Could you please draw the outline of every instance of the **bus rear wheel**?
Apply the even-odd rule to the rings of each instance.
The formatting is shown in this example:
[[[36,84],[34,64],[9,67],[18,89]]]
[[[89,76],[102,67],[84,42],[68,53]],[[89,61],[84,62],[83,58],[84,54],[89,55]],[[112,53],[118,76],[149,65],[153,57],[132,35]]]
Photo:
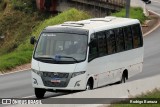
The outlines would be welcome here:
[[[46,91],[45,89],[36,88],[34,89],[36,97],[39,99],[44,98],[44,93],[45,95]]]
[[[124,73],[123,73],[120,83],[125,83],[126,81],[126,77]]]

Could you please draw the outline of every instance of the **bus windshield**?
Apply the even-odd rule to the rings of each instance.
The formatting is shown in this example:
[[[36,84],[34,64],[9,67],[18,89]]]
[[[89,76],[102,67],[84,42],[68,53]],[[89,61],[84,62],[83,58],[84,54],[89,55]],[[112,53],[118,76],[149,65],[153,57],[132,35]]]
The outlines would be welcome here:
[[[57,62],[80,62],[85,60],[87,51],[87,36],[85,35],[74,34],[64,33],[42,33],[40,36],[40,37],[35,50],[34,58],[38,59],[43,61],[43,60],[47,61],[48,60],[53,60]]]

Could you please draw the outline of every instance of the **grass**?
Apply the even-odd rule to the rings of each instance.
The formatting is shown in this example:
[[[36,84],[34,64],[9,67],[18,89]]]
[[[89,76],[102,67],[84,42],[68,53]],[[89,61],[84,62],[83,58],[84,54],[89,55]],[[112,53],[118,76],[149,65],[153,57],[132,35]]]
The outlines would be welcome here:
[[[66,11],[65,11],[61,14],[57,15],[56,17],[52,17],[52,18],[46,20],[38,26],[35,32],[33,32],[33,34],[38,36],[39,34],[42,30],[43,29],[48,26],[53,25],[59,24],[63,23],[67,21],[75,21],[87,19],[92,17],[90,16],[86,13],[82,11],[78,11],[77,9],[71,9]]]
[[[36,36],[38,38],[39,35],[44,28],[48,26],[59,24],[63,23],[67,21],[75,21],[87,19],[91,17],[91,16],[86,13],[82,11],[77,11],[79,10],[72,8],[74,9],[72,9],[65,11],[62,13],[54,17],[52,17],[48,19],[47,19],[38,25],[32,33],[32,35]],[[27,38],[29,39],[24,42],[26,43],[20,45],[20,46],[16,49],[20,51],[33,50],[33,46],[29,44],[29,40],[31,38]]]
[[[1,57],[0,58],[0,69],[2,73],[5,72],[6,69],[10,69],[16,66],[21,65],[27,63],[29,63],[31,59],[31,57],[32,51],[17,51],[19,52],[15,51],[14,52],[4,55]]]
[[[108,107],[160,107],[160,95],[160,90],[156,89],[154,91],[150,92],[144,94],[144,93],[141,95],[136,97],[134,101],[137,99],[138,100],[139,99],[141,101],[145,101],[142,99],[146,98],[144,99],[148,99],[152,100],[153,98],[153,101],[158,101],[159,103],[157,104],[113,104],[110,106]],[[126,101],[129,102],[131,101]]]
[[[5,36],[5,37],[2,41],[0,38],[0,55],[1,55],[12,52],[14,50],[22,43],[23,43],[28,36],[32,34],[31,33],[34,27],[37,26],[38,22],[39,24],[41,20],[40,20],[38,15],[36,14],[38,13],[28,14],[27,14],[24,12],[16,10],[14,10],[12,4],[10,0],[5,0],[6,7],[5,5],[5,8],[2,4],[5,2],[1,2],[0,5],[2,7],[4,7],[3,10],[0,11],[1,15],[0,16],[0,36]]]
[[[130,18],[137,19],[142,23],[144,23],[144,22],[147,18],[143,13],[143,9],[139,7],[131,7],[130,10]],[[113,16],[121,17],[125,17],[126,13],[125,15],[126,10],[124,9],[123,9],[119,12],[111,14]]]

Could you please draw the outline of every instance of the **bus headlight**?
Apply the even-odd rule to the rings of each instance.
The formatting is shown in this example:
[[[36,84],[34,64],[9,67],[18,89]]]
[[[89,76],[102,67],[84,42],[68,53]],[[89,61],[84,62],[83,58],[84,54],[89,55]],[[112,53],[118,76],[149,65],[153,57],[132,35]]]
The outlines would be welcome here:
[[[32,70],[33,72],[40,76],[42,76],[43,73],[37,70],[33,69]]]
[[[72,78],[79,75],[83,74],[87,71],[82,71],[78,72],[75,72],[73,73],[71,78]]]

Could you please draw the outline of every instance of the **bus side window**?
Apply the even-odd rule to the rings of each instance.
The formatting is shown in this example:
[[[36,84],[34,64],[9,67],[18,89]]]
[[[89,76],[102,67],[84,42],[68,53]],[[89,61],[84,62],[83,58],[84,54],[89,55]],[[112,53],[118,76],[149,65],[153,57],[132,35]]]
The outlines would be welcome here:
[[[90,38],[89,49],[89,61],[90,61],[98,57],[98,49],[97,36],[94,34],[92,34]]]
[[[115,29],[116,40],[117,48],[117,52],[120,52],[124,51],[125,46],[124,37],[123,29],[121,28],[117,28],[119,29]]]
[[[124,27],[124,31],[125,39],[125,50],[128,50],[133,49],[133,40],[131,28],[130,26],[126,26],[128,27]]]
[[[96,34],[97,38],[98,36],[98,47],[99,57],[104,56],[107,54],[106,41],[105,32],[99,32],[97,33]]]
[[[105,32],[106,34],[107,42],[108,54],[112,54],[116,52],[116,43],[115,34],[113,30],[109,30]]]
[[[135,24],[137,25],[133,25],[132,28],[132,33],[133,37],[134,47],[135,48],[141,47],[143,43],[142,42],[142,36],[141,29],[139,24]]]

